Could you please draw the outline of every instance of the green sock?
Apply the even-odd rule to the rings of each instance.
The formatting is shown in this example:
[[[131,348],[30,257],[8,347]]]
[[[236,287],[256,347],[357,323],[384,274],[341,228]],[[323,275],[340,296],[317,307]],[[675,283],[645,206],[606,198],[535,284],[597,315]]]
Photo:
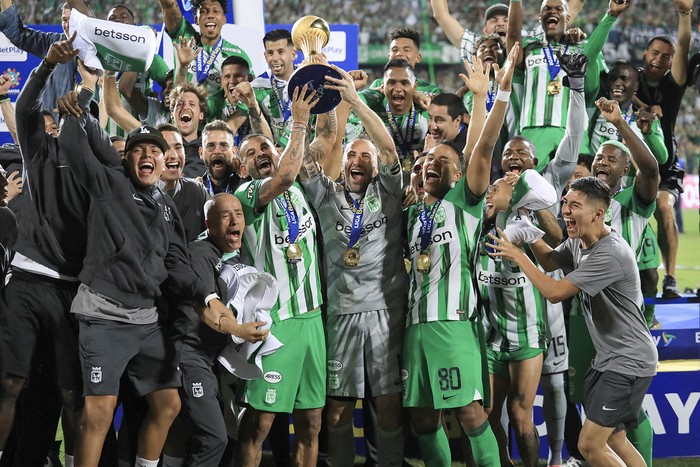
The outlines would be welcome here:
[[[655,313],[655,304],[644,304],[643,311],[647,326],[647,328],[651,328],[653,324]],[[655,294],[650,297],[655,299],[656,295]],[[644,298],[648,298],[645,295]]]
[[[642,456],[647,464],[648,467],[652,466],[653,431],[652,425],[645,412],[641,409],[639,416],[639,426],[635,429],[627,429],[627,436],[628,439]]]
[[[500,464],[498,443],[492,429],[487,421],[475,430],[465,433],[469,438],[474,459],[478,467],[499,466]]]
[[[441,426],[433,433],[418,435],[418,439],[421,453],[426,467],[451,467],[451,455],[450,448],[447,436],[442,426]]]

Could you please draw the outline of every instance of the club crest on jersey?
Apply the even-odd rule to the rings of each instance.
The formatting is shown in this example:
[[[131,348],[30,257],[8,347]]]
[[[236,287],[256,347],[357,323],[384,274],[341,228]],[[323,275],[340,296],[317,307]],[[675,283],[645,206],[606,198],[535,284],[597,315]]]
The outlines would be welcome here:
[[[368,208],[370,212],[376,212],[380,210],[381,208],[381,202],[379,198],[373,192],[365,197],[365,203]]]
[[[265,397],[265,402],[270,405],[274,404],[276,401],[276,389],[274,388],[268,388]]]
[[[441,205],[435,215],[435,222],[438,223],[442,223],[445,221],[446,217],[446,213],[443,207]]]
[[[90,376],[90,381],[93,383],[100,383],[102,380],[102,368],[100,367],[92,367],[91,373]]]
[[[604,223],[608,225],[612,222],[613,218],[613,213],[612,206],[609,206],[605,213],[604,219]]]
[[[204,390],[201,382],[195,382],[197,383],[192,383],[192,391],[193,397],[198,398],[200,398],[204,396]]]

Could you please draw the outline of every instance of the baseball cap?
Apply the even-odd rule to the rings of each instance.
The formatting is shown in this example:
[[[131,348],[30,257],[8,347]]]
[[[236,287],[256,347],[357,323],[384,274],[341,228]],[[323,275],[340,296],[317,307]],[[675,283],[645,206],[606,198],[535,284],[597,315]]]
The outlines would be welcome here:
[[[503,3],[500,3],[489,6],[486,10],[484,16],[484,24],[491,18],[498,15],[503,15],[507,16],[508,14],[509,7]]]
[[[144,125],[133,130],[128,134],[125,145],[125,152],[130,151],[137,144],[141,142],[149,142],[155,144],[161,148],[164,153],[166,152],[169,146],[160,131],[151,126]]]

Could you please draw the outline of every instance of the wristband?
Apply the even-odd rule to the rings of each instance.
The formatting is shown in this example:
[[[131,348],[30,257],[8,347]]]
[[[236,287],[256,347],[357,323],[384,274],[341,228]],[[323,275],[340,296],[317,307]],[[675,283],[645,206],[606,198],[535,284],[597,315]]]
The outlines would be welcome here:
[[[684,11],[679,10],[679,14],[683,16],[688,16],[692,14],[693,10],[691,8],[690,10]]]
[[[507,91],[500,89],[499,89],[496,96],[496,100],[502,101],[505,102],[509,102],[511,91]]]
[[[45,65],[44,66],[52,70],[55,68],[55,65],[52,65],[47,62],[46,58],[45,58],[41,60],[43,61],[41,62]]]
[[[212,293],[207,296],[206,296],[204,300],[205,306],[209,306],[209,304],[212,300],[221,298],[215,293]]]
[[[0,94],[0,103],[2,103],[10,100],[9,95],[7,94]]]

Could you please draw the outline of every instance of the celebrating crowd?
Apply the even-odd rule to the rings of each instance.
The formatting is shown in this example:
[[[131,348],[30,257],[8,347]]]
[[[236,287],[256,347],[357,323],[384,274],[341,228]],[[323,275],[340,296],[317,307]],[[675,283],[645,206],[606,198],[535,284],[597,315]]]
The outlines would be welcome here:
[[[546,466],[640,466],[652,464],[653,431],[641,406],[659,362],[649,328],[656,324],[653,305],[663,261],[662,297],[680,297],[675,275],[678,235],[674,208],[684,188],[675,130],[685,88],[700,84],[699,59],[690,56],[693,0],[673,0],[674,36],[653,36],[646,45],[641,69],[624,60],[606,61],[604,54],[612,28],[636,10],[630,0],[584,5],[583,0],[542,0],[533,19],[519,0],[486,6],[477,29],[452,13],[447,0],[430,1],[436,23],[465,60],[459,82],[437,85],[419,78],[422,39],[413,19],[391,32],[382,77],[372,82],[364,70],[345,70],[328,63],[323,53],[308,54],[298,68],[293,65],[297,52],[290,30],[274,28],[263,36],[265,72],[254,75],[249,52],[221,33],[229,3],[225,0],[192,0],[194,25],[185,18],[177,0],[159,0],[165,31],[174,44],[173,64],[156,55],[144,71],[87,67],[71,15],[95,15],[84,0],[68,0],[59,12],[63,35],[28,29],[11,0],[0,0],[0,29],[15,46],[43,59],[26,80],[14,106],[9,102],[10,76],[0,76],[0,108],[16,144],[3,146],[0,161],[0,466],[42,466],[62,422],[66,466],[253,466],[261,463],[263,441],[269,439],[278,465],[354,465],[353,413],[358,399],[364,400],[367,465],[401,466],[411,436],[427,466],[450,466],[452,454],[443,422],[448,415],[456,418],[468,466],[512,465],[509,438],[513,438],[524,466],[538,466],[540,439],[532,419],[536,389],[541,386],[549,452]],[[333,3],[345,11],[349,2],[331,2],[318,10],[300,2],[277,2],[290,23],[303,14],[323,14]],[[113,4],[101,19],[132,26],[137,18],[128,4]],[[322,88],[293,80],[305,70],[325,65]],[[581,16],[598,18],[594,30],[572,27]],[[582,424],[576,403],[584,405],[586,417]],[[659,223],[655,232],[648,223],[653,214]],[[295,428],[290,451],[289,416]]]

